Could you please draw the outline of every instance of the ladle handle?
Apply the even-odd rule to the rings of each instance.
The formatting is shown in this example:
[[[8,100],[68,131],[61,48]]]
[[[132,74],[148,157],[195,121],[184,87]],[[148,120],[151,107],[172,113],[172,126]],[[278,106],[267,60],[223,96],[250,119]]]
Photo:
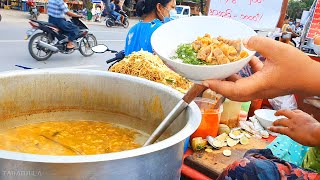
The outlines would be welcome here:
[[[183,99],[185,102],[189,104],[190,103],[199,95],[204,91],[208,88],[207,87],[200,84],[194,84],[184,96]]]
[[[143,146],[147,146],[153,144],[165,131],[172,123],[181,113],[188,105],[184,100],[180,100],[178,103],[171,111],[166,117],[160,124],[147,140]]]
[[[206,87],[198,84],[194,84],[185,95],[178,103],[173,109],[160,124],[156,129],[151,135],[148,139],[143,146],[146,146],[154,143],[165,131],[172,123],[181,113],[188,105],[191,102],[200,94],[205,90],[208,88]]]

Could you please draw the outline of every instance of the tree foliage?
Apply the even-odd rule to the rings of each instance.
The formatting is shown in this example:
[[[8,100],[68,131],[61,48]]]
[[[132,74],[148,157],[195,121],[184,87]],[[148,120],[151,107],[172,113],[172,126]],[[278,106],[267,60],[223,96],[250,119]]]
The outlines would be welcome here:
[[[176,1],[177,4],[181,4],[182,2],[189,1],[197,3],[200,3],[202,1],[200,0],[176,0]],[[206,0],[202,0],[204,1]]]
[[[301,18],[302,12],[305,10],[309,10],[312,5],[314,0],[289,0],[288,6],[287,13],[290,18],[294,19],[294,20],[298,18],[298,19]]]

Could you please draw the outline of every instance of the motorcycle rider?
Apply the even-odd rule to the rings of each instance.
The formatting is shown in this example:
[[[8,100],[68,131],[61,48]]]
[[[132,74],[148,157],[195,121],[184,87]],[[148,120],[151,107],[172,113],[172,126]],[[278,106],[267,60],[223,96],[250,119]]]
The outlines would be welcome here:
[[[77,26],[71,22],[70,22],[65,19],[65,15],[67,15],[71,17],[75,17],[80,18],[83,16],[74,13],[69,10],[67,4],[62,0],[49,0],[48,3],[48,7],[49,23],[51,23],[55,25],[64,32],[66,32],[68,37],[68,42],[67,47],[68,49],[72,49],[75,47],[73,43],[73,42],[76,38],[76,37],[79,33],[80,30],[78,26]]]
[[[110,6],[111,12],[110,11],[111,15],[115,16],[116,18],[116,22],[121,24],[120,20],[121,16],[118,12],[115,11],[116,7],[114,1],[115,0],[111,0],[110,3],[109,8]]]
[[[32,8],[37,8],[36,5],[35,1],[33,0],[28,0],[27,3],[27,5],[29,9],[29,13],[32,14]]]
[[[108,15],[110,13],[111,13],[112,10],[110,8],[110,0],[102,0],[103,3],[105,8],[104,9],[102,13],[103,18],[104,17]]]
[[[29,0],[27,1],[27,5],[29,9],[30,12],[31,7],[37,6],[35,5],[35,1],[33,0]]]
[[[121,18],[121,22],[124,23],[124,17],[121,13],[121,11],[123,11],[121,6],[120,5],[120,0],[114,0],[115,7],[115,11],[120,14]]]

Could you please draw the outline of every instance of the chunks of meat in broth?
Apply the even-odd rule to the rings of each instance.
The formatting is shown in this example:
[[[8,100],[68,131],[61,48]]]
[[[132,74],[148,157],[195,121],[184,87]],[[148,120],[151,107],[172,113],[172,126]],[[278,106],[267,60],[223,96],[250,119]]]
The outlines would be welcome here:
[[[220,42],[221,41],[229,45],[234,47],[239,54],[241,50],[241,41],[240,39],[236,40],[232,40],[224,38],[220,36],[217,38]]]
[[[202,37],[198,37],[197,40],[193,41],[192,43],[192,47],[195,52],[197,52],[197,59],[206,62],[206,64],[214,65],[219,64],[224,64],[232,62],[239,60],[248,56],[248,53],[245,51],[241,51],[241,41],[240,39],[236,40],[227,39],[223,37],[220,36],[216,38],[211,38],[210,34],[206,34]]]
[[[219,64],[223,64],[230,63],[230,62],[227,56],[225,56],[221,49],[217,48],[216,47],[213,51],[214,56],[216,57],[218,65]]]
[[[212,40],[213,42],[213,40],[210,35],[211,34],[205,34],[205,36],[203,37],[198,37],[197,40],[195,40],[192,44],[193,49],[197,52],[201,49],[206,47],[213,43]]]
[[[206,61],[207,58],[210,54],[212,50],[211,51],[211,46],[209,46],[201,48],[198,52],[197,58],[203,61]]]

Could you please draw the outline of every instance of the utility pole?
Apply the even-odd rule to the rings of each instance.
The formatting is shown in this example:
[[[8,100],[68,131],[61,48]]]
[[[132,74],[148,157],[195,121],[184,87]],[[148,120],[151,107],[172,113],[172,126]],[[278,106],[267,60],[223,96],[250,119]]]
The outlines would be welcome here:
[[[281,11],[281,13],[278,23],[277,27],[280,28],[283,26],[284,20],[285,18],[288,5],[288,0],[283,0]]]

